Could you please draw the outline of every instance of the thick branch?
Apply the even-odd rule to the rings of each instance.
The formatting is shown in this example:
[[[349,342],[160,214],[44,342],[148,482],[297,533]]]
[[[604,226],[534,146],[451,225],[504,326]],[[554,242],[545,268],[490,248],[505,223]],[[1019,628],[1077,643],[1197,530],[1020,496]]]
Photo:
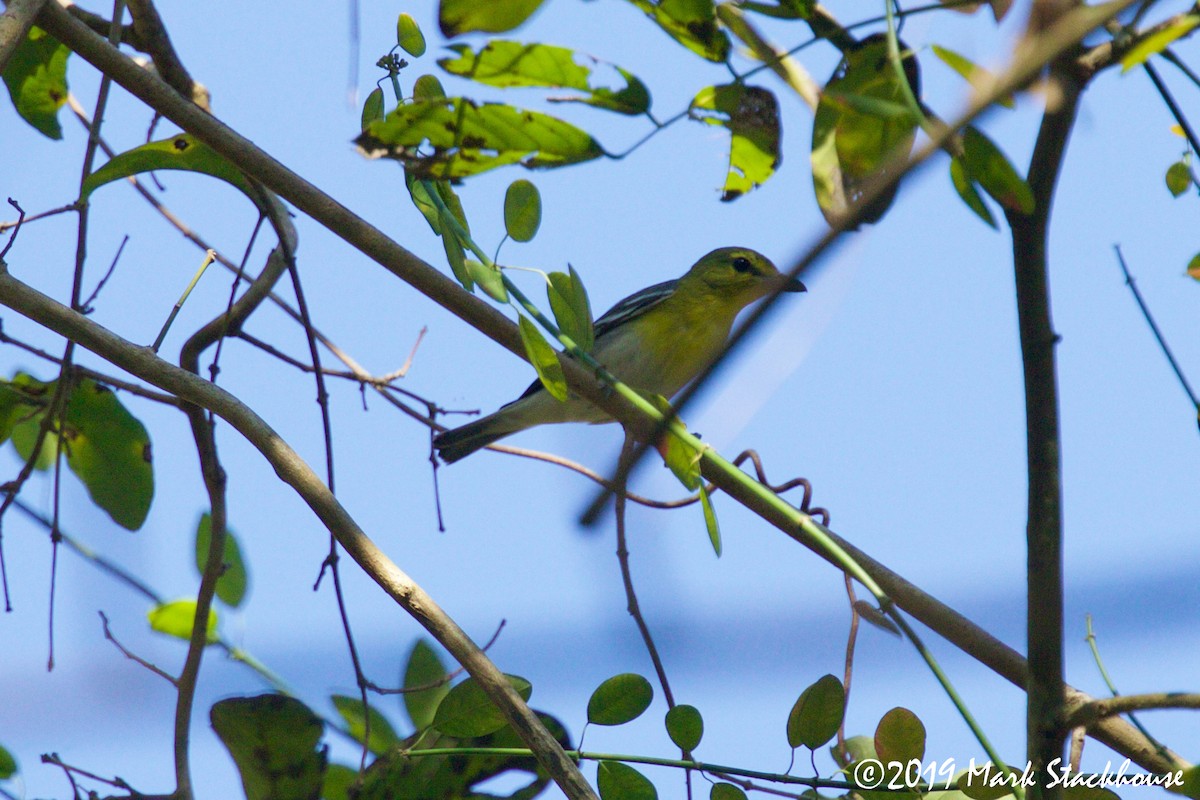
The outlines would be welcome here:
[[[0,269],[0,302],[144,380],[212,412],[228,422],[264,455],[282,481],[294,488],[343,547],[371,578],[436,638],[479,682],[566,794],[573,798],[595,798],[591,789],[552,735],[544,728],[492,662],[422,589],[377,547],[311,469],[268,424],[228,392],[157,357],[152,351],[127,341],[12,277],[7,271]]]
[[[6,67],[10,58],[17,48],[25,39],[36,17],[47,0],[10,0],[0,15],[0,73]]]
[[[1102,719],[1135,711],[1161,709],[1200,709],[1200,693],[1163,692],[1139,695],[1128,695],[1111,698],[1093,700],[1075,709],[1066,720],[1067,729],[1083,726],[1090,726]]]

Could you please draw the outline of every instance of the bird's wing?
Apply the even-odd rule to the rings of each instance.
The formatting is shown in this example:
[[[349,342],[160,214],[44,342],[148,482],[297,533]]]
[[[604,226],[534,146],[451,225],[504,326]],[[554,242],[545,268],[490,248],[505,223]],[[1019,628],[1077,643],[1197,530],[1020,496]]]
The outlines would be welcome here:
[[[595,339],[597,340],[620,325],[643,314],[666,299],[674,290],[678,282],[677,279],[663,282],[643,289],[621,300],[594,322],[593,326]],[[506,405],[510,405],[535,393],[542,388],[541,380],[535,380],[518,399]]]

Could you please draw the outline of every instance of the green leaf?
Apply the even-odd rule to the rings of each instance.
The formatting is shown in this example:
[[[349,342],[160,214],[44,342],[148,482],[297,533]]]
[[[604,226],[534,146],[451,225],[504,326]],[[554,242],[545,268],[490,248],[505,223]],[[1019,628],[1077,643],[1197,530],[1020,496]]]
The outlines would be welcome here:
[[[874,742],[879,759],[885,763],[892,761],[906,763],[912,760],[920,760],[924,756],[926,734],[924,726],[914,713],[902,707],[896,707],[887,712],[881,719],[875,731]]]
[[[590,352],[594,344],[594,334],[593,321],[589,298],[581,278],[572,266],[568,265],[569,273],[551,272],[548,276],[547,296],[550,306],[560,330],[572,339],[579,348],[586,352]]]
[[[1173,197],[1179,197],[1188,189],[1192,182],[1191,172],[1188,163],[1183,159],[1172,164],[1168,169],[1165,175],[1165,181],[1168,189]]]
[[[432,724],[433,728],[446,735],[461,738],[470,738],[488,735],[508,726],[507,720],[494,704],[474,678],[469,678],[452,687],[437,707]],[[532,693],[532,685],[526,680],[517,676],[505,675],[509,683],[526,702]]]
[[[633,673],[623,673],[607,679],[592,693],[587,706],[588,721],[593,724],[611,726],[624,724],[640,716],[649,706],[653,698],[653,688],[643,676]]]
[[[196,616],[196,599],[182,599],[155,606],[147,615],[152,630],[184,640],[190,640]],[[218,617],[215,610],[210,607],[206,634],[207,642],[211,644],[217,640]]]
[[[751,0],[743,0],[737,5],[741,9],[777,18],[788,19],[809,19],[816,5],[816,0],[778,0],[773,4]]]
[[[722,201],[728,202],[758,187],[773,175],[780,162],[780,127],[777,98],[769,91],[760,87],[735,83],[703,88],[693,100],[689,112],[690,117],[715,125],[722,125],[731,131],[731,141],[728,172],[723,188]]]
[[[467,262],[463,246],[454,230],[447,228],[443,231],[442,239],[445,253],[453,275],[467,291],[473,291],[475,280]]]
[[[843,720],[845,701],[845,692],[840,679],[828,674],[820,678],[801,693],[790,712],[787,722],[787,741],[792,748],[803,746],[813,750],[825,744],[835,735]]]
[[[690,752],[696,748],[702,739],[703,731],[703,719],[698,709],[690,705],[683,704],[675,706],[668,711],[665,717],[665,724],[667,732],[673,743],[682,750]]]
[[[1186,270],[1186,274],[1190,277],[1196,280],[1200,280],[1200,253],[1197,253],[1188,263]]]
[[[233,531],[227,527],[224,539],[223,555],[224,571],[218,579],[216,587],[216,596],[227,605],[234,608],[240,606],[246,595],[248,584],[248,574],[240,549]],[[196,564],[198,571],[202,574],[207,560],[211,539],[211,516],[207,512],[202,515],[198,524],[195,538]]]
[[[420,178],[459,178],[474,175],[502,166],[519,163],[528,168],[558,167],[595,159],[605,154],[600,145],[590,134],[564,121],[542,113],[494,103],[477,104],[465,98],[447,98],[439,100],[424,100],[399,106],[380,121],[374,122],[355,140],[361,152],[369,158],[387,157],[400,160]]]
[[[281,695],[268,694],[255,697],[232,698],[217,702],[210,710],[210,720],[213,728],[237,764],[247,800],[314,800],[320,795],[326,768],[325,748],[319,746],[324,726],[321,720],[299,700]]]
[[[988,194],[1005,208],[1024,214],[1033,213],[1035,202],[1030,187],[999,148],[987,137],[976,128],[969,126],[963,130],[963,163],[970,177],[979,183]]]
[[[383,119],[384,115],[384,95],[382,89],[378,86],[369,93],[364,103],[361,115],[361,130],[365,131],[370,123]]]
[[[633,767],[618,761],[601,760],[597,769],[597,786],[601,800],[657,800],[657,793],[653,784]]]
[[[1200,22],[1200,17],[1190,15],[1186,15],[1167,27],[1148,36],[1133,47],[1121,57],[1122,74],[1144,63],[1152,56],[1162,52],[1174,41],[1191,32]]]
[[[241,191],[253,204],[258,205],[257,194],[248,179],[230,162],[207,145],[184,132],[166,139],[145,144],[115,156],[84,180],[81,191],[81,199],[86,199],[101,186],[133,175],[151,171],[178,170],[197,172],[225,181]]]
[[[887,177],[883,170],[900,154],[908,154],[914,141],[918,120],[910,111],[897,113],[898,108],[908,109],[906,91],[888,57],[886,36],[874,34],[846,51],[837,69],[826,85],[816,111],[810,157],[816,198],[823,214],[830,225],[839,225],[856,205],[870,181]],[[871,206],[861,211],[861,220],[870,223],[878,221],[890,206],[895,194],[895,188],[877,197]],[[909,55],[902,62],[912,94],[920,98],[920,82],[916,60]],[[908,49],[901,41],[900,52],[908,54]]]
[[[368,735],[366,723],[369,717],[370,725],[368,749],[375,754],[380,754],[399,744],[400,740],[388,720],[374,707],[364,708],[361,698],[338,695],[334,695],[331,699],[337,711],[347,725],[350,736],[360,743],[364,743]]]
[[[998,229],[997,222],[977,190],[975,183],[968,174],[961,158],[956,156],[950,160],[950,174],[953,186],[960,197],[968,207],[987,224],[993,228]]]
[[[710,61],[725,62],[728,58],[731,46],[728,35],[717,25],[714,0],[635,0],[629,0],[675,40],[693,52]]]
[[[436,100],[444,99],[446,96],[445,92],[438,78],[432,75],[427,74],[421,76],[414,82],[413,89],[413,97],[414,101]]]
[[[350,789],[358,780],[358,769],[336,763],[327,765],[320,796],[324,800],[350,800]]]
[[[3,78],[18,114],[28,123],[44,135],[55,140],[62,139],[62,128],[57,116],[58,111],[66,102],[68,95],[66,76],[66,63],[71,51],[44,31],[35,26],[13,53],[3,73]]]
[[[543,386],[552,396],[561,401],[567,401],[568,389],[563,370],[558,360],[556,351],[550,346],[534,323],[522,314],[519,318],[519,329],[527,356],[534,367]]]
[[[681,438],[670,433],[665,433],[658,444],[659,453],[663,456],[665,464],[688,491],[696,491],[703,485],[700,465],[702,450]],[[650,399],[664,416],[671,414],[672,410],[669,403],[666,399],[656,395]],[[680,419],[680,425],[684,425]]]
[[[466,259],[465,263],[467,271],[473,281],[487,294],[493,299],[501,303],[507,303],[509,298],[508,292],[505,286],[501,271],[498,266],[489,267],[473,259]]]
[[[975,64],[964,56],[954,51],[935,44],[930,47],[933,53],[942,61],[966,80],[974,87],[991,86],[994,77],[988,70]],[[1015,101],[1011,94],[996,101],[1002,106],[1009,109],[1015,109]]]
[[[1173,787],[1169,790],[1175,793],[1184,795],[1195,800],[1200,798],[1200,766],[1193,766],[1182,771],[1182,777],[1183,781],[1182,785]]]
[[[1003,773],[990,761],[970,771],[965,771],[957,777],[955,784],[956,788],[972,800],[993,800],[1012,795],[1012,779],[1003,777]],[[1019,779],[1020,773],[1011,767],[1006,767],[1004,773]]]
[[[18,772],[18,765],[13,755],[4,747],[0,745],[0,780],[5,780],[9,779]]]
[[[746,800],[747,797],[743,790],[733,784],[725,783],[714,783],[711,788],[710,793],[710,800]]]
[[[521,24],[538,9],[544,0],[490,0],[483,2],[476,0],[441,0],[439,7],[439,26],[445,38],[451,38],[462,33],[474,31],[498,33],[512,30]]]
[[[465,45],[450,46],[459,56],[439,60],[439,65],[448,72],[488,85],[502,87],[537,87],[574,89],[586,93],[578,97],[550,98],[551,102],[580,102],[600,108],[630,115],[644,114],[650,106],[649,92],[640,80],[623,69],[569,49],[553,45],[524,43],[504,40],[492,40],[476,51]],[[620,88],[611,88],[594,83],[593,72],[599,66],[611,66],[625,84]]]
[[[506,231],[511,238],[519,242],[531,241],[540,226],[541,218],[541,199],[537,187],[531,182],[525,179],[520,179],[511,183],[506,191],[504,206],[504,220]]]
[[[1085,785],[1068,785],[1063,787],[1063,796],[1064,800],[1120,800],[1119,796],[1111,790],[1097,786],[1093,787]]]
[[[65,423],[62,432],[68,466],[85,485],[93,502],[108,513],[115,522],[129,530],[137,530],[144,523],[152,501],[154,486],[150,440],[144,425],[127,411],[110,389],[86,377],[78,381],[68,400]]]
[[[718,523],[709,493],[702,481],[698,488],[699,495],[707,531],[712,546],[717,557],[721,557],[722,549],[722,541]]]
[[[400,13],[397,22],[397,44],[407,53],[415,58],[422,56],[426,50],[426,41],[423,33],[414,18],[409,13]]]
[[[403,685],[406,690],[402,696],[405,708],[413,727],[419,731],[428,727],[432,724],[437,706],[451,689],[446,679],[447,672],[441,660],[432,646],[423,639],[419,639],[414,645],[408,659],[403,678]]]
[[[27,373],[16,372],[11,381],[0,380],[0,444],[15,434],[13,430],[25,423],[35,420],[33,428],[34,434],[40,424],[44,409],[51,397],[54,383],[47,384],[37,380]],[[21,458],[27,459],[34,443],[30,440]],[[52,459],[53,449],[48,456]],[[22,449],[18,446],[19,454]]]

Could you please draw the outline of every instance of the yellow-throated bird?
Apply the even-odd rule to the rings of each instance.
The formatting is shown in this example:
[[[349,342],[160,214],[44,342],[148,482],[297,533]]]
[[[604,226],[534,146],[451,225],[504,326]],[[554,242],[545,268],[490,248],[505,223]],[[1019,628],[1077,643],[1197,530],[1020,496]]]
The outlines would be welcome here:
[[[638,390],[670,398],[686,385],[724,346],[737,313],[779,285],[783,291],[802,292],[806,288],[798,280],[785,278],[768,258],[749,248],[727,247],[710,252],[695,263],[683,277],[652,286],[623,299],[594,323],[595,341],[591,354],[619,379]],[[442,459],[449,464],[515,432],[543,424],[567,422],[608,422],[612,418],[586,401],[573,395],[564,402],[556,400],[536,380],[521,397],[483,418],[435,436],[433,444]]]

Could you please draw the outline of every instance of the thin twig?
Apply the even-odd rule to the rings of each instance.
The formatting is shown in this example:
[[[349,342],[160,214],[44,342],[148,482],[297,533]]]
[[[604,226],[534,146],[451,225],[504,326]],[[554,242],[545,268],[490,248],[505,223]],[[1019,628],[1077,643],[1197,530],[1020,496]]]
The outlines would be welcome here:
[[[106,639],[111,642],[126,657],[167,681],[178,690],[178,680],[173,676],[152,663],[135,654],[126,648],[111,632],[108,618],[102,610],[98,612],[102,622],[103,632]]]

